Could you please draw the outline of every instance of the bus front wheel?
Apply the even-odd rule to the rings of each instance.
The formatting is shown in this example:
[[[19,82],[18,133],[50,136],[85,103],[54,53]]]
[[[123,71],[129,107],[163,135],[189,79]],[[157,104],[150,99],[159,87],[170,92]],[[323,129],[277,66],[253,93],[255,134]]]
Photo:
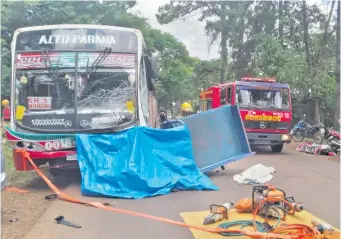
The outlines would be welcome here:
[[[50,175],[55,178],[57,178],[62,177],[66,175],[66,171],[64,169],[56,168],[50,168],[49,171]]]
[[[282,144],[276,145],[271,146],[272,152],[279,153],[282,151],[283,147],[283,143],[280,143]]]

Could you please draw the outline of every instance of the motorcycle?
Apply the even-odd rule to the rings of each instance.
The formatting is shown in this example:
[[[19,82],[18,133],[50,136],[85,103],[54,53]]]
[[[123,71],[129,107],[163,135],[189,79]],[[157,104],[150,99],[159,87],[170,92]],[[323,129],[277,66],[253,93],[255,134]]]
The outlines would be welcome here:
[[[336,153],[340,154],[340,132],[333,130],[331,126],[328,130],[327,128],[324,134],[324,139],[327,145]]]
[[[303,119],[298,122],[294,127],[291,132],[291,134],[293,137],[294,141],[299,142],[303,141],[305,137],[312,137],[315,143],[317,144],[321,144],[324,140],[324,136],[325,130],[323,124],[311,125],[306,122],[306,116],[304,113]]]
[[[167,129],[174,128],[180,126],[184,125],[183,124],[181,121],[177,120],[173,120],[167,119],[167,112],[163,109],[159,111],[159,117],[160,125],[160,129]]]

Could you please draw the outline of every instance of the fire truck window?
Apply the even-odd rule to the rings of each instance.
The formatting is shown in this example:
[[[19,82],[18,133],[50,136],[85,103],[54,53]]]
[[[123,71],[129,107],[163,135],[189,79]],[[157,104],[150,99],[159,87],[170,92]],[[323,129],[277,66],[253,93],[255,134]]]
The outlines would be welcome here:
[[[206,111],[206,106],[205,108],[206,104],[206,101],[205,100],[201,100],[200,103],[200,111],[202,112]]]
[[[232,87],[228,88],[228,92],[227,96],[228,94],[227,103],[231,104],[232,100],[232,89],[231,88]]]
[[[226,92],[227,94],[226,89],[222,89],[221,92],[221,103],[220,101],[221,105],[225,105],[226,103]]]
[[[207,103],[207,110],[213,109],[212,108],[212,100],[208,100]]]
[[[282,109],[288,109],[289,107],[289,91],[286,89],[270,89],[262,90],[252,89],[245,87],[237,87],[236,95],[236,99],[239,106],[252,106],[256,105],[257,107],[264,108],[274,107]]]

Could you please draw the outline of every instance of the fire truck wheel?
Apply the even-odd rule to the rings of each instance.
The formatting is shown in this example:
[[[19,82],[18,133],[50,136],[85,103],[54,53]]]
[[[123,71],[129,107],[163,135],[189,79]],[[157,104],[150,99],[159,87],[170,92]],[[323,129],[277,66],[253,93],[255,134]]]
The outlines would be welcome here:
[[[271,146],[272,152],[279,153],[282,151],[283,147],[283,142],[282,144],[276,145]]]

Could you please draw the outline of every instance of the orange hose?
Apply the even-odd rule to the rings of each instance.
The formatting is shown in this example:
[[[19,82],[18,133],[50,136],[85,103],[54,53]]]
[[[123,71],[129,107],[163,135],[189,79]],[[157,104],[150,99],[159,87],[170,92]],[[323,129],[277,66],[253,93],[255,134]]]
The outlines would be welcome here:
[[[286,233],[293,236],[296,238],[303,238],[307,239],[308,238],[313,238],[311,239],[317,238],[317,234],[318,235],[314,229],[306,225],[302,224],[291,224],[289,225],[282,225],[272,230],[271,232],[280,234],[286,231],[289,231],[289,232]],[[256,230],[256,222],[255,224],[257,214],[260,208],[264,203],[269,202],[282,202],[288,205],[290,209],[289,213],[287,214],[292,215],[295,213],[295,210],[291,203],[286,200],[280,198],[276,198],[271,197],[267,198],[266,198],[259,202],[259,203],[253,213],[253,225]],[[293,232],[295,233],[290,233],[290,231],[295,231]],[[267,221],[266,217],[265,220]]]
[[[275,233],[275,231],[270,233],[263,233],[256,231],[235,230],[219,228],[210,228],[188,224],[165,218],[137,212],[106,206],[99,202],[88,202],[76,199],[60,191],[43,173],[35,164],[26,150],[22,149],[18,149],[17,152],[21,152],[24,157],[30,162],[34,169],[42,178],[50,188],[60,199],[71,202],[86,205],[90,205],[96,208],[119,213],[131,215],[158,221],[167,223],[179,226],[198,230],[213,233],[223,233],[221,232],[230,233],[240,233],[256,239],[263,238],[270,238],[293,239],[299,238],[290,234],[285,235],[282,233]]]

